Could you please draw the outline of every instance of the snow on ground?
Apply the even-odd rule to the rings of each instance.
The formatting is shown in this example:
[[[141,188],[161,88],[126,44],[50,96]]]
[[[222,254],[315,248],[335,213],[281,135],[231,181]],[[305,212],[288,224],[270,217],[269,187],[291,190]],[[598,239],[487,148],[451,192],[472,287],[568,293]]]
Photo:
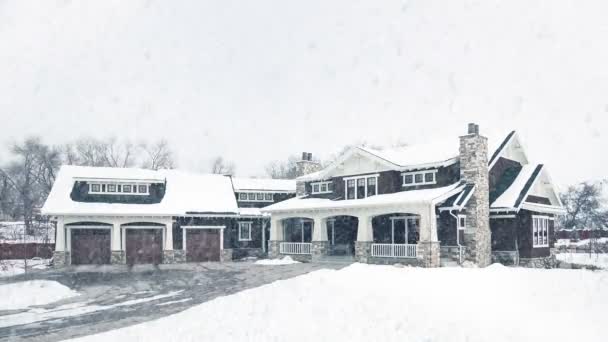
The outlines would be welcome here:
[[[145,323],[77,339],[81,342],[114,341],[291,341],[323,341],[328,340],[347,341],[465,341],[472,342],[533,341],[606,341],[606,334],[603,319],[608,302],[608,271],[524,269],[493,265],[484,269],[445,268],[431,269],[354,264],[341,270],[322,270],[219,298],[167,317]]]
[[[590,265],[608,269],[608,254],[604,253],[584,253],[560,253],[556,254],[557,259],[564,262],[577,264],[584,265]]]
[[[7,277],[22,274],[25,272],[25,263],[23,259],[17,260],[0,260],[0,277]],[[45,259],[35,258],[27,260],[27,267],[30,268],[39,270],[48,268],[49,259]]]
[[[63,285],[55,281],[37,280],[26,281],[8,284],[0,285],[0,310],[13,310],[24,309],[31,306],[38,305],[44,305],[64,299],[73,297],[78,295],[78,293]]]
[[[293,260],[291,257],[287,256],[281,259],[267,259],[256,261],[255,264],[262,265],[286,265],[299,263],[300,262]]]
[[[577,241],[572,241],[569,239],[558,239],[555,244],[556,247],[585,247],[592,243],[600,245],[604,244],[608,244],[608,238],[606,237],[601,237],[603,238],[598,238],[593,241],[590,239],[585,239]]]
[[[43,321],[63,318],[72,316],[88,314],[88,313],[106,310],[118,307],[129,306],[167,298],[173,297],[183,292],[183,290],[179,290],[153,296],[133,299],[108,305],[89,305],[85,302],[77,303],[72,303],[49,309],[34,308],[25,312],[9,315],[4,315],[0,321],[0,328],[20,325]]]

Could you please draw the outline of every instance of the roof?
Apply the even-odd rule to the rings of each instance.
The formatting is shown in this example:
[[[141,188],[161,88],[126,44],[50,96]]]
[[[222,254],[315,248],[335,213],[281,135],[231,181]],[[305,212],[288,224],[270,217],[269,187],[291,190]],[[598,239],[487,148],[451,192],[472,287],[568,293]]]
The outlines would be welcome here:
[[[505,138],[502,142],[494,152],[489,161],[488,164],[491,165],[497,160],[500,154],[508,144],[516,132],[515,131],[511,131]]]
[[[466,187],[458,182],[449,186],[438,188],[419,190],[405,191],[394,193],[373,196],[362,199],[354,200],[334,200],[321,198],[299,197],[290,199],[262,208],[261,211],[272,213],[299,210],[339,209],[390,205],[427,204],[436,203],[462,191]]]
[[[269,214],[267,213],[263,213],[261,212],[261,208],[239,208],[239,215],[243,217],[254,217],[269,216]]]
[[[270,191],[283,192],[296,193],[296,180],[276,179],[245,178],[232,177],[233,186],[235,191],[253,190],[256,191]]]
[[[174,170],[160,170],[156,171],[130,168],[108,168],[73,166],[62,166],[51,191],[41,211],[46,215],[140,215],[173,216],[183,215],[193,212],[216,213],[239,213],[230,178],[222,175],[204,174],[198,174]],[[152,204],[93,203],[77,202],[72,200],[70,195],[76,178],[129,179],[150,179],[167,181],[165,194],[160,203]]]
[[[474,193],[475,187],[473,184],[466,184],[460,192],[452,196],[445,201],[440,207],[440,211],[451,210],[462,210],[466,205]]]
[[[519,208],[533,184],[543,168],[543,164],[528,164],[523,166],[519,173],[511,185],[491,204],[491,208]]]

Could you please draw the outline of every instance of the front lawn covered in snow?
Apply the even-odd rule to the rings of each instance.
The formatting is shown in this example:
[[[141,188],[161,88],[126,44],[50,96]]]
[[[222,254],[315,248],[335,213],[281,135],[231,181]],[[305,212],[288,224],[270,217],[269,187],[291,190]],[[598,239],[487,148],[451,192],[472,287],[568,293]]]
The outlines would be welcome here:
[[[0,285],[0,310],[14,310],[23,309],[35,305],[44,305],[64,299],[77,296],[77,292],[55,281],[37,280],[26,281]]]
[[[605,309],[608,305],[608,271],[508,268],[497,264],[484,269],[444,268],[433,269],[355,264],[340,270],[322,270],[216,299],[165,318],[80,339],[80,341],[271,341],[467,341],[587,341],[605,341],[607,334],[603,324]]]
[[[561,261],[573,264],[586,265],[594,266],[602,268],[608,269],[608,253],[588,253],[580,252],[578,253],[560,253],[556,254],[556,258]]]

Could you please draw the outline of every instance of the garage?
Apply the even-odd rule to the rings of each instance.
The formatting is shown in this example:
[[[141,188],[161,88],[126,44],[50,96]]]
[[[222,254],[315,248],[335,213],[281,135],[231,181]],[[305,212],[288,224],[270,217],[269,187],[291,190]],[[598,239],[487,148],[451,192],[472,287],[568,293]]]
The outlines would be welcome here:
[[[188,262],[197,262],[220,261],[221,239],[221,234],[222,230],[218,229],[185,229],[186,243],[186,258]]]
[[[71,262],[73,265],[94,264],[110,264],[111,256],[111,229],[75,229],[71,228]]]
[[[128,265],[139,264],[158,264],[162,263],[162,257],[163,253],[162,244],[162,229],[132,229],[125,229],[126,255],[126,261]]]

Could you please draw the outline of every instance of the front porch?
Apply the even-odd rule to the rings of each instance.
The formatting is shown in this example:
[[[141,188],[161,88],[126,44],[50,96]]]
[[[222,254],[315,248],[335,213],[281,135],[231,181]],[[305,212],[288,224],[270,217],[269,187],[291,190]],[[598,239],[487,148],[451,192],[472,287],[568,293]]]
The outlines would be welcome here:
[[[272,214],[269,247],[269,257],[276,258],[289,256],[296,260],[308,262],[321,261],[333,256],[350,257],[359,262],[381,264],[399,263],[418,266],[439,267],[439,242],[436,234],[434,205],[430,204],[422,206],[405,208],[386,208],[382,211],[365,209],[291,214]]]

